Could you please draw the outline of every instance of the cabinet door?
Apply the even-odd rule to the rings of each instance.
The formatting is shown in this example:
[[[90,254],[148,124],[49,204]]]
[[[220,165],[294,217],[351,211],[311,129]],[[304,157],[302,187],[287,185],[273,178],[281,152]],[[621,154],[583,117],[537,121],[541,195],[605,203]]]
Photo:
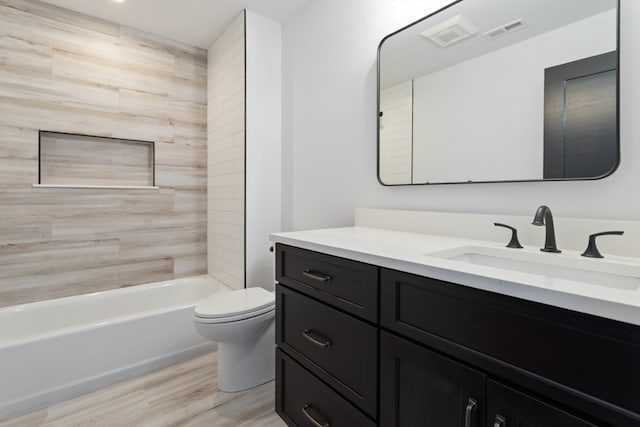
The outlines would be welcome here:
[[[560,409],[496,382],[488,379],[487,390],[487,427],[548,427],[552,426],[565,427],[594,427],[598,425],[579,418]]]
[[[485,378],[484,374],[434,352],[382,331],[381,340],[380,415],[381,427],[407,427],[426,426],[449,427],[479,427],[483,425],[484,415]]]

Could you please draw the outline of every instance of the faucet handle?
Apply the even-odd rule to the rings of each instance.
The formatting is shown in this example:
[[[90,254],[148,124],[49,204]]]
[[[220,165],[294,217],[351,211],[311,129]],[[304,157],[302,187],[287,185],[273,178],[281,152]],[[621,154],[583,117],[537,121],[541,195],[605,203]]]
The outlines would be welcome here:
[[[503,227],[511,230],[512,234],[510,242],[506,245],[506,247],[511,248],[523,248],[523,246],[519,243],[517,233],[517,229],[511,226],[501,223],[494,223],[494,226],[501,227]]]
[[[607,231],[593,234],[592,233],[589,237],[588,247],[586,249],[580,256],[595,258],[604,258],[598,250],[596,244],[596,237],[604,235],[622,235],[625,233],[622,231]]]

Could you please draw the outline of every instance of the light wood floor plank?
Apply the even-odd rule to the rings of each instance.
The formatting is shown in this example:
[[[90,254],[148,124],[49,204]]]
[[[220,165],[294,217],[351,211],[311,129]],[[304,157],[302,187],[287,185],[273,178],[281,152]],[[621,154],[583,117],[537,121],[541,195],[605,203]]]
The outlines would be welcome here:
[[[136,378],[121,382],[14,419],[0,422],[0,427],[188,427],[285,427],[284,422],[274,413],[274,383],[270,382],[247,391],[236,393],[225,393],[217,390],[217,353],[213,352]]]

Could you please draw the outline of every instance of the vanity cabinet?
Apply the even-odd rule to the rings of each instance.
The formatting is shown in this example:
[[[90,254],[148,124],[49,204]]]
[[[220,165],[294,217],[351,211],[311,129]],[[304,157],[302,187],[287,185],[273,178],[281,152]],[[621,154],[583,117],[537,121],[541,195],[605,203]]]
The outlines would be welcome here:
[[[573,311],[289,246],[277,243],[276,257],[277,287],[276,337],[278,360],[276,379],[276,410],[290,426],[359,425],[397,426],[492,427],[640,427],[640,327]],[[298,382],[311,383],[315,394],[306,396]]]
[[[289,425],[316,427],[326,425],[352,427],[376,425],[378,402],[378,267],[283,245],[276,245],[276,276],[278,283],[276,290],[276,342],[277,346],[276,385],[276,410]]]

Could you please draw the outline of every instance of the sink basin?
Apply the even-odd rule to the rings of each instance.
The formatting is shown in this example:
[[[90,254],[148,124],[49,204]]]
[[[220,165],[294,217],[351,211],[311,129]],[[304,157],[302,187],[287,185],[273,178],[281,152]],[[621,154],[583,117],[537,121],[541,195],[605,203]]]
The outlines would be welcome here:
[[[477,246],[465,246],[449,250],[425,255],[478,265],[572,281],[611,288],[634,291],[640,289],[640,265],[623,262],[584,258],[576,254],[557,254],[537,253],[530,250],[512,250],[500,248]]]

